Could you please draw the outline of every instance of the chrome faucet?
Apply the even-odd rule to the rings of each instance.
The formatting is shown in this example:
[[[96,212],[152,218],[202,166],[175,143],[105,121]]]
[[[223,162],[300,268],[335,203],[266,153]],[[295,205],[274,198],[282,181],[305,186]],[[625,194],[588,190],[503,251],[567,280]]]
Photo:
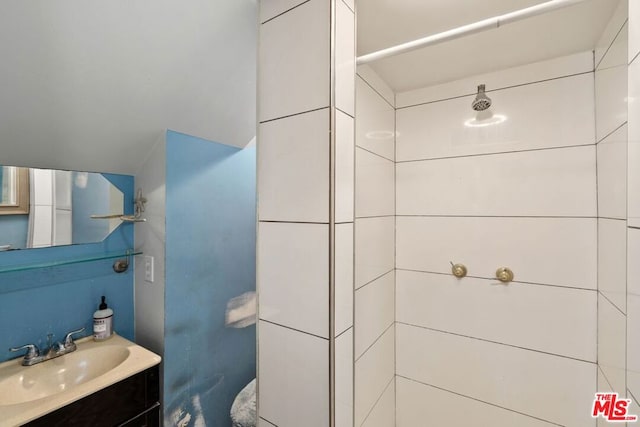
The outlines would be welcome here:
[[[52,334],[48,334],[48,349],[41,353],[38,347],[34,344],[29,344],[14,348],[8,349],[13,352],[28,349],[21,363],[24,366],[30,366],[52,359],[56,358],[76,350],[76,345],[72,338],[72,336],[82,332],[86,329],[84,327],[80,329],[72,331],[66,334],[65,339],[63,343],[59,342],[51,343]]]

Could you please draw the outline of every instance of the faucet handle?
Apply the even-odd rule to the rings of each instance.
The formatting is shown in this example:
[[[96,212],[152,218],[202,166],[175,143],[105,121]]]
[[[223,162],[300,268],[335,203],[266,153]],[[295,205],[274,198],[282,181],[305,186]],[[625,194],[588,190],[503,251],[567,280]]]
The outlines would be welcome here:
[[[28,349],[28,350],[24,357],[25,360],[29,360],[34,359],[34,358],[39,356],[39,350],[37,346],[33,344],[28,344],[18,347],[8,349],[12,352],[16,352],[19,351],[23,349]]]
[[[80,333],[84,331],[85,329],[83,326],[82,328],[77,330],[71,331],[67,333],[64,341],[64,347],[67,348],[75,347],[75,344],[72,338],[72,336]]]

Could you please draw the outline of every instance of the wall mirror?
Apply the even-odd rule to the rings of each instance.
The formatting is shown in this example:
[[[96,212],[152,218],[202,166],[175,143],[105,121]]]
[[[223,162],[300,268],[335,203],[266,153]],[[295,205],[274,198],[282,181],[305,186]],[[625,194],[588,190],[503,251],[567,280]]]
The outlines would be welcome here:
[[[118,227],[121,221],[118,217],[124,213],[124,194],[100,173],[0,166],[0,251],[16,249],[36,248],[86,243],[94,243],[102,241]],[[92,219],[91,215],[110,216],[111,218]]]

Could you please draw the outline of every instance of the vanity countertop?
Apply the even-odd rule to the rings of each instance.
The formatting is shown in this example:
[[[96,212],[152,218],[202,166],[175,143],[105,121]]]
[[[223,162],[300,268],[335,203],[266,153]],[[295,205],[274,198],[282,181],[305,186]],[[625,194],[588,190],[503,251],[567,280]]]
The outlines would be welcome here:
[[[113,336],[107,340],[98,342],[89,337],[76,341],[77,351],[31,366],[21,366],[21,358],[11,360],[0,364],[0,427],[6,427],[20,425],[35,419],[156,365],[160,363],[161,357],[142,347],[117,335]]]

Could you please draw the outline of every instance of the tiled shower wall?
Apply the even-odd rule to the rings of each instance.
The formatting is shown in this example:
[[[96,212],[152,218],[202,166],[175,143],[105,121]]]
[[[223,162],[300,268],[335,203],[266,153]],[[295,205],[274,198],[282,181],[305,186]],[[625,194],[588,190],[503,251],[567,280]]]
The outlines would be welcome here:
[[[394,94],[368,67],[359,67],[356,82],[356,102],[357,108],[356,131],[356,205],[355,298],[355,345],[354,349],[355,375],[355,427],[388,427],[394,425],[395,413],[395,309],[394,305],[395,295],[395,164],[395,121]]]
[[[627,267],[627,338],[626,342],[627,362],[627,388],[629,397],[634,399],[636,408],[640,408],[640,342],[640,307],[640,138],[640,1],[630,0],[629,5],[628,33],[629,37],[628,52],[628,154],[628,209],[627,236],[628,240]]]
[[[258,405],[261,426],[294,427],[352,427],[353,419],[354,167],[355,17],[353,0],[261,1],[260,19],[258,173],[258,290],[259,294]]]
[[[597,214],[593,52],[587,52],[396,95],[396,252],[396,357],[397,427],[421,425],[451,425],[450,414],[473,414],[474,425],[511,426],[543,426],[552,423],[567,426],[595,426],[589,410],[596,390],[597,324]],[[475,114],[470,105],[477,85],[486,83],[494,114],[506,118],[499,126],[475,127],[464,126]],[[504,285],[494,278],[499,266],[513,269],[515,281]],[[469,276],[461,280],[452,276],[450,262],[466,264]]]
[[[598,391],[615,391],[624,397],[626,393],[626,312],[627,214],[627,96],[628,6],[626,1],[621,1],[619,7],[607,26],[595,50],[595,80],[598,201]],[[603,418],[598,418],[598,425],[609,425]]]

